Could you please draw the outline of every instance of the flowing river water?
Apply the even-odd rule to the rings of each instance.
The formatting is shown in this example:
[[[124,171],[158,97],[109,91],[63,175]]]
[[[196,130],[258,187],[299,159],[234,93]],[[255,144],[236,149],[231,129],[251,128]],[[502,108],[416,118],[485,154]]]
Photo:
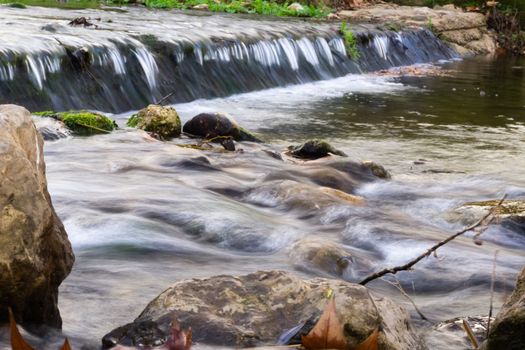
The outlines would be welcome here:
[[[310,242],[333,243],[352,253],[353,261],[340,277],[353,281],[383,267],[404,263],[424,251],[427,247],[462,228],[461,223],[448,221],[448,212],[465,202],[499,198],[505,193],[511,198],[525,198],[525,60],[505,58],[473,58],[439,62],[442,74],[427,76],[400,76],[396,74],[359,73],[368,70],[357,67],[354,72],[335,69],[331,77],[311,72],[296,81],[256,85],[233,95],[224,90],[202,90],[205,97],[187,103],[182,95],[174,105],[184,122],[202,111],[229,112],[241,125],[261,135],[268,144],[239,143],[244,152],[229,153],[202,151],[178,147],[176,143],[189,143],[188,139],[160,142],[137,130],[123,127],[133,110],[111,115],[123,128],[109,135],[70,137],[44,144],[49,190],[55,207],[66,228],[77,258],[72,272],[60,287],[59,305],[63,320],[63,333],[71,339],[74,348],[97,348],[104,333],[133,320],[147,303],[175,281],[224,274],[242,274],[267,269],[289,270],[305,277],[334,276],[309,264],[300,247]],[[513,289],[515,276],[525,263],[525,229],[512,231],[496,224],[483,233],[484,245],[474,245],[470,233],[438,250],[438,256],[427,258],[412,271],[398,274],[398,278],[426,316],[434,323],[459,316],[488,314],[493,254],[499,249],[495,287],[496,309]],[[371,160],[384,166],[393,175],[391,180],[364,181],[358,177],[342,179],[323,166],[292,164],[277,159],[260,150],[282,152],[289,144],[298,144],[310,138],[325,138],[355,161]],[[414,322],[431,349],[459,348],[456,339],[435,331],[412,311]],[[340,201],[328,201],[316,191],[303,191],[320,185],[336,187],[365,198],[363,207]],[[409,310],[414,309],[395,289],[379,280],[368,285],[371,290],[389,296]],[[59,336],[42,340],[41,348],[56,348]],[[59,104],[74,101],[55,96],[51,99]],[[44,79],[32,83],[45,89]],[[374,51],[381,56],[382,45],[377,44]],[[319,56],[310,50],[311,58]],[[89,103],[103,100],[92,98]]]

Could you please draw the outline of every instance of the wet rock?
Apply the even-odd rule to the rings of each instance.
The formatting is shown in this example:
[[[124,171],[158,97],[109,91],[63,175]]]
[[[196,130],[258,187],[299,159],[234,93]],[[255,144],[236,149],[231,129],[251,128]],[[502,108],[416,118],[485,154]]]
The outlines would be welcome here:
[[[362,164],[371,171],[373,175],[381,179],[390,179],[391,177],[390,173],[381,165],[371,161],[364,161]]]
[[[496,222],[500,223],[502,226],[518,233],[525,233],[525,200],[505,200],[502,204],[495,212]],[[489,213],[490,210],[499,203],[499,200],[490,200],[488,201],[472,202],[464,204],[446,215],[446,218],[450,221],[458,221],[467,226],[473,224]]]
[[[114,330],[109,334],[103,337],[102,342],[103,348],[108,349],[113,347],[118,344],[128,346],[159,346],[165,343],[167,336],[166,332],[160,329],[157,323],[152,321],[147,320],[128,324]]]
[[[94,24],[90,22],[89,21],[86,17],[77,17],[79,18],[75,18],[68,23],[71,26],[80,26],[87,27],[94,26]]]
[[[293,157],[310,160],[313,160],[325,157],[331,154],[336,155],[343,156],[347,157],[345,153],[341,151],[336,149],[326,141],[314,139],[315,140],[310,140],[298,146],[289,146],[289,152]]]
[[[39,131],[45,141],[53,141],[68,137],[71,135],[71,131],[66,127],[64,123],[58,120],[51,118],[39,118],[37,117],[32,120],[34,121],[38,131]]]
[[[482,348],[488,350],[504,349],[509,350],[522,350],[525,342],[525,269],[524,267],[517,279],[516,285],[512,295],[508,298],[498,314],[495,321],[491,326],[489,335],[487,341]]]
[[[372,295],[365,287],[337,280],[319,278],[308,280],[304,280],[290,273],[279,271],[262,271],[242,276],[217,276],[205,279],[195,279],[176,283],[162,293],[152,301],[134,322],[154,321],[160,329],[165,329],[174,316],[184,328],[191,326],[194,342],[232,347],[248,347],[275,343],[282,332],[320,315],[327,302],[324,296],[328,288],[333,289],[340,318],[344,325],[345,335],[351,347],[365,339],[376,327],[382,327],[379,338],[380,348],[385,350],[402,349],[422,349],[421,344],[410,325],[408,313],[389,299]],[[112,332],[106,337],[115,336],[117,332]]]
[[[345,271],[352,264],[353,259],[350,253],[337,244],[324,239],[310,238],[305,238],[293,244],[289,249],[288,254],[294,265],[300,269],[310,269],[319,270],[335,276],[342,276]]]
[[[1,177],[0,188],[0,322],[7,322],[7,306],[12,308],[18,323],[28,326],[46,325],[61,328],[61,319],[57,305],[59,285],[69,273],[75,260],[68,237],[60,220],[54,211],[47,188],[42,138],[36,129],[29,112],[24,108],[12,105],[1,105],[0,110],[0,171]]]
[[[166,140],[180,136],[181,132],[181,123],[178,114],[174,108],[157,105],[152,105],[140,110],[138,113],[130,117],[127,123],[128,126],[138,128],[146,131],[150,133],[154,136],[162,140]]]
[[[290,209],[297,209],[311,211],[316,211],[336,205],[362,205],[364,201],[363,197],[356,196],[336,189],[297,182],[290,180],[278,180],[268,182],[261,185],[246,193],[244,199],[252,203],[271,207],[283,205]]]
[[[185,123],[183,128],[183,132],[195,136],[201,137],[207,139],[211,139],[221,137],[230,137],[237,141],[241,141],[262,142],[260,139],[245,129],[239,126],[235,120],[230,115],[222,113],[201,113]]]

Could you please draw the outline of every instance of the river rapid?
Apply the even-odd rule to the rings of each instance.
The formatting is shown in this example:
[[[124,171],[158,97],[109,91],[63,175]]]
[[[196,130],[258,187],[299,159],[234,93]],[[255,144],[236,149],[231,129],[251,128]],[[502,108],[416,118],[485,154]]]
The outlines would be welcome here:
[[[49,190],[55,207],[66,228],[77,258],[72,272],[60,287],[59,306],[63,320],[63,334],[40,339],[40,348],[54,349],[65,334],[76,349],[99,348],[101,337],[114,328],[132,321],[155,296],[176,281],[222,274],[241,274],[268,269],[290,270],[306,278],[320,276],[356,281],[377,269],[406,262],[462,227],[461,223],[448,221],[447,213],[465,202],[498,198],[505,194],[510,198],[525,198],[525,60],[506,58],[479,58],[441,62],[437,65],[439,74],[405,76],[394,69],[387,73],[350,74],[331,79],[174,104],[183,122],[202,112],[228,112],[244,127],[259,134],[267,144],[240,143],[234,153],[203,151],[176,146],[193,142],[187,138],[160,143],[141,131],[123,127],[133,111],[110,115],[122,128],[110,134],[87,137],[70,137],[44,144]],[[433,324],[459,316],[488,314],[494,252],[499,251],[496,267],[495,304],[497,310],[514,286],[514,278],[525,263],[525,231],[514,232],[495,224],[483,234],[484,245],[475,245],[469,233],[440,249],[437,256],[424,259],[414,270],[396,275],[431,323],[421,321],[408,301],[396,289],[380,280],[367,285],[374,292],[386,295],[410,310],[419,331],[432,349],[460,348],[458,339],[433,330]],[[357,161],[371,160],[384,166],[393,175],[390,180],[336,182],[339,178],[322,166],[284,162],[270,155],[283,152],[287,146],[314,138],[325,139]],[[339,277],[312,265],[299,252],[303,242],[332,243],[351,253],[354,261]],[[364,198],[362,207],[343,201],[328,202],[317,192],[290,191],[293,186],[306,186],[310,189],[337,183],[339,188]]]
[[[292,254],[293,244],[306,238],[337,243],[353,254],[358,269],[349,268],[342,277],[354,281],[375,269],[403,263],[463,226],[446,221],[446,213],[464,202],[502,197],[505,192],[512,198],[525,197],[524,158],[525,95],[523,61],[473,59],[444,64],[449,76],[392,78],[375,75],[352,75],[327,81],[175,105],[184,121],[203,111],[223,111],[232,114],[240,124],[262,135],[276,152],[310,138],[325,138],[356,160],[372,160],[386,166],[393,178],[356,185],[355,193],[366,198],[363,208],[343,203],[326,204],[314,196],[285,198],[274,181],[289,179],[294,166],[270,157],[253,144],[239,144],[245,153],[203,152],[174,146],[178,141],[160,143],[133,129],[123,129],[112,134],[86,138],[74,137],[46,144],[47,177],[54,204],[65,225],[77,257],[73,271],[61,286],[60,307],[64,322],[64,332],[77,344],[96,344],[104,333],[135,318],[150,300],[175,281],[221,274],[242,274],[264,269],[292,270],[307,277],[328,275]],[[524,264],[525,236],[496,225],[486,230],[483,246],[474,245],[468,234],[439,250],[438,258],[430,257],[416,266],[415,270],[397,275],[425,315],[434,323],[458,316],[488,314],[493,253],[499,249],[495,298],[497,308],[512,289],[515,275]],[[445,348],[455,342],[435,332],[413,312],[414,320],[434,349]],[[413,310],[399,292],[379,280],[368,285],[374,291],[385,294]],[[129,113],[113,116],[123,126]],[[323,178],[324,173],[309,178]]]

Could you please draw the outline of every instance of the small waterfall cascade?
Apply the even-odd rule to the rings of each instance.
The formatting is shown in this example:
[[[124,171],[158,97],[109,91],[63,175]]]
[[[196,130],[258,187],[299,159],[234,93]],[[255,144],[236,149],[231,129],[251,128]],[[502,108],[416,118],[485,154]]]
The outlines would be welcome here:
[[[22,10],[1,9],[9,14],[0,21],[0,103],[19,103],[34,111],[47,109],[62,110],[83,108],[119,112],[140,108],[170,94],[169,103],[185,102],[202,98],[222,97],[238,93],[340,77],[350,73],[360,73],[418,63],[426,63],[456,57],[456,53],[425,29],[411,29],[400,32],[385,31],[364,27],[355,27],[359,57],[349,59],[343,38],[337,32],[336,24],[270,20],[264,21],[242,18],[233,19],[227,15],[193,16],[181,13],[159,14],[166,18],[157,18],[147,10],[132,9],[131,14],[112,13],[113,19],[92,28],[69,27],[62,10],[34,8],[30,18],[24,18]],[[18,33],[10,28],[23,25],[24,20],[31,23]],[[82,11],[77,11],[71,15],[86,16]],[[143,19],[152,16],[151,21]]]

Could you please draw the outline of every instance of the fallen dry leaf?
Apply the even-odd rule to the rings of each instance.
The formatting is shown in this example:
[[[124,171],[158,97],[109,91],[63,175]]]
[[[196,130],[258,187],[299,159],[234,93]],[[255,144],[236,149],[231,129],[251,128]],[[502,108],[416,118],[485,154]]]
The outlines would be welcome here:
[[[353,350],[378,350],[378,344],[379,330],[377,327],[370,335],[370,336],[361,343],[356,346]]]
[[[10,329],[11,344],[12,350],[34,350],[23,338],[20,333],[17,327],[17,326],[11,307],[7,310],[9,311]]]
[[[63,345],[62,346],[60,350],[72,350],[70,345],[68,339],[66,338]]]
[[[302,336],[302,345],[307,349],[332,349],[347,350],[347,343],[344,334],[343,326],[340,322],[336,311],[335,298],[332,297],[325,308],[319,320],[311,331],[306,336]]]

